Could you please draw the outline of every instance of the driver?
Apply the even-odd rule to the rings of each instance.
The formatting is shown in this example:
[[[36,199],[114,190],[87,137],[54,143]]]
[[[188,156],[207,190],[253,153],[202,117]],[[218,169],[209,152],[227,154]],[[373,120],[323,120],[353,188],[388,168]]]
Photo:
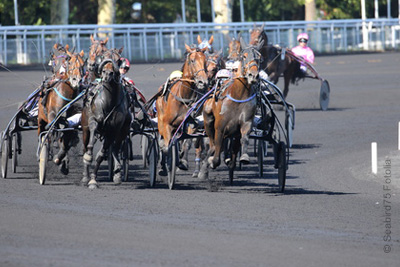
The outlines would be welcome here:
[[[307,45],[309,38],[308,34],[306,33],[301,33],[297,36],[297,40],[299,43],[299,45],[293,48],[292,47],[292,52],[296,55],[303,58],[306,62],[313,64],[314,62],[314,54],[313,50],[309,47]],[[307,68],[305,64],[301,64],[300,68],[304,75],[306,73],[307,69]]]

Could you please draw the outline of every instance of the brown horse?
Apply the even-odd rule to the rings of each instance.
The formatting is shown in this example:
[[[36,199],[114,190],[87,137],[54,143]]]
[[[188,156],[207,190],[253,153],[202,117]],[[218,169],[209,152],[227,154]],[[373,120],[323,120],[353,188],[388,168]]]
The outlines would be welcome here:
[[[208,75],[208,87],[211,88],[215,85],[216,78],[215,77],[218,71],[225,68],[225,62],[223,57],[222,50],[212,53],[208,51],[204,52],[207,58],[206,66]],[[197,177],[200,170],[200,165],[201,155],[204,150],[204,142],[203,138],[196,138],[194,145],[196,150],[195,155],[195,169],[192,177]],[[188,169],[188,152],[191,146],[192,140],[190,139],[185,139],[182,146],[182,151],[181,162],[180,167],[184,169]],[[197,126],[192,127],[188,127],[188,132],[191,134],[198,131]],[[201,114],[201,109],[199,109],[197,114]]]
[[[101,75],[101,81],[93,84],[89,87],[87,97],[83,107],[81,124],[83,133],[82,134],[84,149],[84,153],[83,157],[84,167],[83,177],[81,181],[84,184],[88,184],[90,188],[97,188],[97,173],[101,163],[108,150],[112,148],[112,156],[114,160],[114,175],[113,180],[115,184],[121,184],[121,165],[119,159],[119,152],[122,142],[128,136],[131,120],[131,115],[129,111],[129,102],[128,97],[120,82],[119,64],[120,56],[122,52],[122,48],[119,50],[113,49],[107,50],[100,55],[101,61],[98,67],[98,71]],[[89,169],[93,159],[93,148],[96,140],[96,136],[100,136],[103,140],[103,144],[96,157],[94,169],[90,176],[89,182]]]
[[[278,83],[279,77],[283,75],[284,79],[284,90],[283,92],[285,99],[288,93],[290,82],[294,83],[297,77],[300,70],[300,64],[294,60],[285,53],[285,50],[278,46],[268,45],[268,38],[264,30],[264,24],[259,28],[255,27],[251,30],[250,39],[250,45],[257,45],[259,42],[264,41],[264,44],[260,50],[260,52],[263,58],[260,68],[268,74],[269,80],[276,84]]]
[[[95,40],[93,36],[94,35],[90,35],[91,45],[89,49],[89,55],[87,60],[88,78],[87,77],[88,82],[93,82],[96,78],[100,78],[101,74],[98,70],[99,65],[102,61],[101,56],[107,49],[106,45],[108,41],[108,37],[104,40]]]
[[[167,92],[157,98],[156,103],[158,122],[158,129],[163,141],[160,145],[162,149],[162,157],[160,175],[166,175],[165,162],[166,155],[170,141],[175,131],[184,119],[187,112],[191,104],[197,101],[200,97],[208,88],[208,79],[206,65],[206,57],[204,53],[207,48],[200,49],[198,48],[192,48],[185,44],[186,50],[185,62],[182,67],[182,78],[171,85]]]
[[[241,46],[245,47],[240,54],[243,77],[234,78],[224,84],[219,92],[216,92],[213,98],[209,99],[205,104],[203,109],[204,125],[207,134],[210,140],[210,147],[207,157],[203,162],[199,175],[203,179],[208,178],[208,166],[214,169],[219,166],[221,161],[220,156],[223,146],[224,139],[233,138],[233,142],[231,146],[231,153],[232,157],[228,164],[230,180],[232,183],[233,175],[233,171],[235,167],[237,154],[241,146],[242,154],[240,161],[244,164],[249,163],[249,156],[247,153],[250,133],[253,120],[256,110],[257,102],[256,97],[259,66],[261,58],[259,50],[262,42],[257,46],[247,46],[241,37]]]
[[[241,47],[240,40],[240,36],[238,40],[234,38],[229,42],[229,46],[228,55],[226,63],[226,68],[230,70],[232,73],[233,77],[239,77],[243,74],[241,74],[240,57]]]
[[[67,104],[77,96],[79,89],[80,83],[83,77],[84,62],[83,57],[84,54],[83,49],[79,54],[68,52],[68,46],[66,46],[64,50],[56,50],[62,53],[55,53],[52,59],[53,64],[55,67],[54,69],[55,77],[50,85],[43,93],[38,105],[38,135],[45,131],[47,124],[53,121],[60,110]],[[60,165],[62,173],[68,174],[68,158],[65,158],[70,147],[70,142],[73,137],[72,133],[64,132],[60,140],[60,150],[55,156],[53,161],[56,165]],[[72,109],[66,111],[65,117],[71,116],[73,112]]]

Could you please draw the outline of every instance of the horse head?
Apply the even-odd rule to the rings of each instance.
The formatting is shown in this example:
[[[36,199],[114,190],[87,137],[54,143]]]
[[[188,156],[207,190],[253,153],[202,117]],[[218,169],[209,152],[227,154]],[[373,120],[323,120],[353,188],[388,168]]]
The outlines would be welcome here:
[[[247,46],[247,45],[243,39],[242,37],[240,40],[242,48],[243,47],[244,47],[242,51],[241,50],[242,71],[242,75],[244,75],[247,80],[249,84],[254,84],[259,81],[258,80],[259,71],[261,59],[261,54],[259,50],[262,46],[264,42],[262,41],[256,46],[251,46],[253,45]]]
[[[239,40],[234,38],[229,42],[228,58],[227,56],[228,60],[235,60],[233,61],[239,60],[239,57],[241,49],[241,45]]]
[[[199,34],[197,37],[198,44],[198,48],[202,49],[206,47],[210,53],[213,53],[213,49],[212,46],[211,46],[214,40],[213,34],[208,41],[206,40],[202,40]]]
[[[85,60],[83,59],[84,53],[83,49],[80,53],[72,53],[67,50],[67,53],[70,59],[69,58],[67,74],[72,88],[77,89],[80,85],[80,83],[83,78],[84,74],[84,70]]]
[[[94,73],[98,75],[95,76],[99,76],[100,74],[98,71],[99,63],[100,65],[101,61],[100,62],[96,61],[100,55],[104,53],[107,49],[106,45],[108,41],[108,37],[104,40],[95,40],[93,36],[93,35],[90,36],[91,44],[89,51],[89,54],[87,62],[89,71]]]
[[[220,51],[213,53],[209,53],[207,50],[205,54],[207,58],[207,62],[206,67],[207,65],[207,70],[209,81],[212,81],[214,78],[216,74],[220,69],[224,69],[225,67],[225,63],[223,59],[223,54],[221,49]]]
[[[250,40],[249,45],[257,45],[262,41],[264,41],[264,45],[267,46],[268,44],[268,38],[264,30],[265,24],[264,22],[263,25],[259,28],[255,27],[257,26],[255,24],[252,30],[250,30]]]
[[[207,88],[208,84],[208,80],[206,62],[207,62],[206,57],[204,53],[207,49],[206,47],[202,49],[196,48],[192,48],[186,44],[185,44],[187,55],[186,53],[186,58],[185,63],[182,69],[182,73],[183,73],[182,77],[188,79],[193,79],[195,83],[197,88],[201,90]]]
[[[69,48],[68,43],[65,47],[58,43],[56,43],[53,47],[51,52],[50,53],[50,60],[49,65],[50,65],[55,76],[57,78],[62,80],[67,78],[67,66],[69,58],[67,51]]]
[[[120,56],[123,50],[123,48],[122,48],[118,50],[116,49],[110,49],[106,51],[101,55],[97,56],[96,61],[97,62],[99,62],[98,72],[99,72],[101,78],[104,82],[119,81],[119,74],[120,76],[119,70],[118,63],[121,57],[122,56]]]

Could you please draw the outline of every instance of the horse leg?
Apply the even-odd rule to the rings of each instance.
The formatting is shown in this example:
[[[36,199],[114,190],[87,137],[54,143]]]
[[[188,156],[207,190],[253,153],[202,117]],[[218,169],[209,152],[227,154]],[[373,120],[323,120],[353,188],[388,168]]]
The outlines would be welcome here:
[[[162,176],[167,176],[166,161],[166,152],[164,139],[160,139],[159,142],[160,151],[161,157],[160,164],[160,168],[158,172],[159,175]]]
[[[284,72],[284,88],[283,95],[286,100],[287,95],[288,95],[290,80],[291,80],[292,72],[288,70]]]
[[[83,158],[84,168],[83,177],[81,181],[81,183],[85,185],[88,184],[89,180],[90,166],[92,164],[93,158],[93,149],[95,141],[95,135],[94,137],[95,128],[98,124],[91,122],[89,127],[87,124],[82,121],[83,136],[84,152]]]
[[[249,135],[251,130],[252,122],[250,122],[252,121],[244,123],[244,124],[241,128],[241,139],[242,154],[240,158],[240,162],[243,164],[249,164],[250,162],[250,158],[247,151],[248,151],[249,139]]]
[[[192,144],[192,140],[190,139],[185,139],[182,143],[182,147],[180,155],[180,159],[179,163],[178,168],[182,170],[188,170],[188,155]]]
[[[198,177],[200,170],[200,164],[202,155],[201,155],[205,148],[204,147],[204,140],[201,138],[196,138],[195,145],[195,169],[192,175],[193,179],[194,178]]]
[[[98,188],[98,185],[96,180],[97,178],[97,173],[99,169],[101,163],[104,159],[104,155],[106,154],[108,149],[110,149],[110,142],[109,142],[106,137],[101,148],[96,155],[95,163],[94,167],[93,172],[90,177],[90,181],[88,183],[89,189],[94,189]]]
[[[210,166],[209,162],[210,162],[209,160],[215,152],[214,148],[216,147],[210,145],[210,147],[208,151],[206,156],[202,162],[199,174],[198,173],[198,177],[200,180],[204,180],[208,179],[209,175],[209,166]]]
[[[213,169],[217,168],[220,164],[221,162],[220,155],[222,150],[223,144],[223,133],[217,130],[216,128],[215,134],[214,147],[213,151],[214,150],[213,156],[210,156],[208,160],[209,163],[211,168]]]

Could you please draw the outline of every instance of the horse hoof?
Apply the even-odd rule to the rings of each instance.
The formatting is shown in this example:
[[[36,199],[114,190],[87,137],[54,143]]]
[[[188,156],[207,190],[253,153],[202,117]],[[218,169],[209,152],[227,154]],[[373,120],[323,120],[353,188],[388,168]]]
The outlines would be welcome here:
[[[208,172],[199,172],[198,177],[200,180],[207,180],[208,178]]]
[[[62,150],[58,152],[56,156],[55,156],[53,161],[56,165],[60,165],[62,161],[65,157],[66,155],[65,151]]]
[[[195,170],[192,175],[192,178],[197,178],[199,175],[199,171],[197,170]]]
[[[245,164],[249,164],[250,162],[250,158],[248,154],[246,153],[247,154],[243,154],[240,158],[240,163]]]
[[[186,170],[184,171],[188,170],[188,162],[185,160],[181,160],[179,163],[178,168],[182,170]]]
[[[114,184],[117,185],[121,184],[122,182],[120,173],[118,173],[114,175],[113,180]]]
[[[64,162],[63,162],[60,167],[60,170],[62,174],[67,175],[68,175],[69,171],[68,165]]]
[[[91,189],[97,189],[98,187],[98,186],[97,182],[93,179],[91,179],[88,184],[88,188]]]
[[[226,158],[224,161],[227,166],[229,166],[229,162],[230,163],[232,159],[230,158]]]
[[[167,176],[168,174],[166,169],[162,168],[160,170],[159,168],[158,174],[161,176]]]
[[[94,189],[98,189],[98,185],[96,184],[90,184],[89,183],[88,188],[92,190]]]
[[[93,158],[93,156],[86,153],[83,155],[83,160],[85,164],[90,164],[92,162]]]

